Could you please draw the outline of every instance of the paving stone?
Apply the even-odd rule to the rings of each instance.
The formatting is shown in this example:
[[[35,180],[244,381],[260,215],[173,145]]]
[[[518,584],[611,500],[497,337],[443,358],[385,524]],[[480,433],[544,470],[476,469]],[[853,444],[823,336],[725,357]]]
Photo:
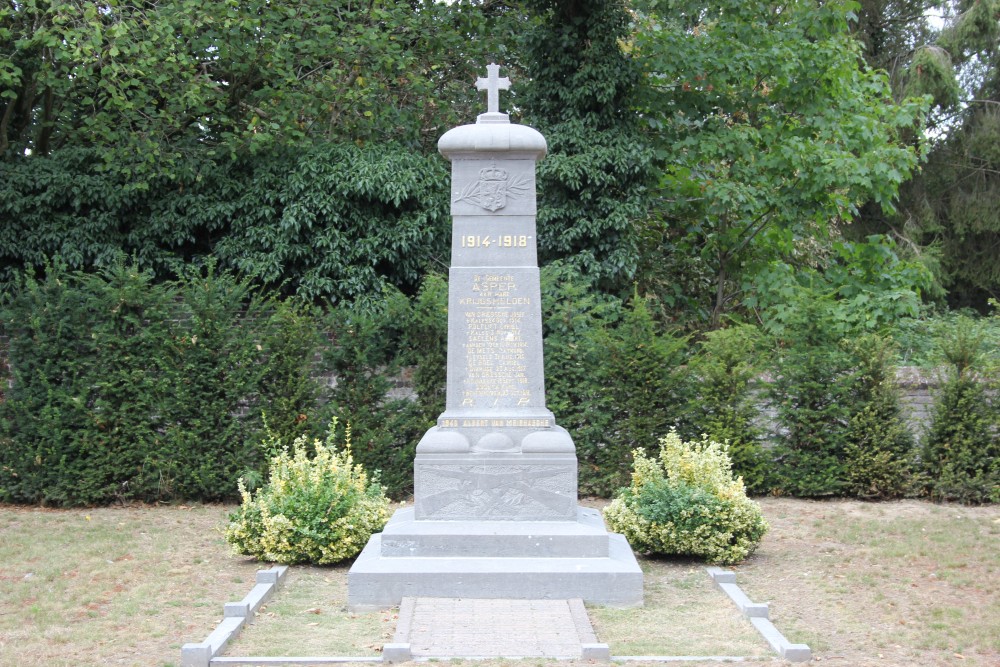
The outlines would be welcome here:
[[[404,598],[393,646],[408,645],[412,658],[534,657],[606,659],[611,655],[606,644],[598,644],[581,600],[466,599],[458,598]]]

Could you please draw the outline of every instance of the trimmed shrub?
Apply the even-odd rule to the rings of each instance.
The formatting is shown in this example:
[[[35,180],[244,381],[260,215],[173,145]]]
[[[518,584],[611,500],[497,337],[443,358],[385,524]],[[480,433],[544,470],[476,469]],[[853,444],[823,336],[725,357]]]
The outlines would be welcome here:
[[[273,439],[268,445],[279,448],[278,454],[271,458],[268,483],[254,495],[239,481],[242,506],[231,514],[225,537],[236,553],[251,556],[259,560],[286,564],[307,563],[321,565],[337,563],[354,557],[362,550],[371,536],[382,529],[389,517],[389,502],[376,478],[370,481],[364,469],[353,460],[349,427],[344,430],[343,447],[337,448],[338,428],[336,420],[331,423],[326,441],[314,440],[310,445],[304,436],[293,441],[291,451]],[[309,457],[309,449],[315,450],[315,456]]]
[[[307,370],[314,354],[315,324],[308,325],[305,314],[292,315],[295,308],[255,296],[247,283],[207,266],[185,270],[177,283],[156,284],[151,274],[120,258],[98,274],[82,274],[51,266],[43,279],[27,278],[5,304],[1,332],[9,336],[13,385],[0,406],[0,501],[70,506],[134,500],[151,502],[180,499],[218,500],[234,496],[233,482],[241,473],[252,477],[266,461],[258,444],[262,411],[271,414],[283,434],[294,433],[298,415],[311,413],[318,388]]]
[[[922,470],[925,476],[927,492],[932,499],[954,501],[973,504],[1000,499],[1000,437],[997,433],[998,420],[996,407],[990,404],[999,400],[988,391],[989,385],[983,376],[984,364],[982,331],[968,319],[962,317],[942,343],[942,351],[949,366],[947,375],[940,387],[936,400],[931,427],[922,450]]]
[[[891,360],[897,352],[891,339],[870,333],[847,343],[848,349],[858,365],[852,379],[854,412],[847,427],[845,478],[847,491],[854,496],[871,499],[883,499],[899,497],[907,493],[912,485],[911,463],[913,458],[914,438],[902,415],[900,403],[900,391]]]
[[[692,388],[686,412],[686,419],[693,434],[704,434],[708,439],[726,444],[735,474],[741,476],[750,493],[763,493],[769,489],[770,460],[762,450],[763,430],[758,424],[758,405],[750,385],[763,368],[763,339],[759,329],[750,325],[743,325],[708,332],[690,362]]]
[[[161,470],[154,452],[162,445],[162,399],[169,394],[169,370],[162,343],[168,337],[173,289],[152,287],[152,276],[118,261],[99,275],[71,274],[53,267],[41,281],[28,277],[7,304],[2,325],[9,338],[13,385],[0,409],[3,437],[0,441],[0,500],[58,505],[84,505],[136,498],[158,498],[171,494],[175,480]]]
[[[573,436],[579,460],[579,492],[607,497],[627,482],[633,448],[655,445],[655,435],[678,423],[684,406],[684,361],[687,340],[659,332],[643,297],[636,294],[628,304],[597,290],[592,279],[584,277],[573,267],[556,263],[542,270],[543,321],[545,328],[546,403],[557,419]]]
[[[652,554],[692,556],[717,564],[734,564],[746,559],[755,550],[768,528],[758,505],[747,497],[742,479],[732,475],[731,462],[723,445],[707,440],[685,443],[674,431],[661,440],[659,460],[648,457],[642,449],[634,451],[633,480],[603,512],[609,528],[624,535],[635,549]]]
[[[597,290],[592,279],[585,277],[576,269],[558,261],[541,269],[541,289],[544,335],[544,363],[547,407],[554,413],[557,423],[566,428],[574,439],[579,463],[579,490],[581,494],[608,496],[627,479],[629,447],[623,452],[609,443],[608,438],[613,426],[611,400],[597,375],[605,357],[595,342],[599,332],[614,325],[621,318],[622,306],[620,300]]]
[[[590,372],[608,398],[611,411],[611,430],[604,437],[609,446],[605,454],[617,465],[618,476],[612,478],[614,485],[602,494],[608,495],[627,482],[631,451],[637,448],[655,447],[657,435],[677,426],[681,420],[686,399],[686,367],[687,339],[660,332],[649,311],[646,299],[635,293],[625,309],[618,326],[597,331],[594,364]]]
[[[398,291],[387,289],[380,302],[372,302],[369,307],[345,306],[332,310],[324,321],[331,343],[325,350],[324,363],[335,371],[337,381],[330,394],[329,413],[344,423],[350,418],[354,442],[353,453],[357,461],[368,470],[378,471],[388,493],[395,498],[404,497],[412,491],[413,478],[412,467],[417,442],[434,421],[423,414],[420,404],[409,397],[393,397],[391,391],[402,370],[402,351],[404,336],[411,314],[409,301]]]
[[[440,275],[432,273],[425,277],[413,302],[410,317],[405,333],[405,343],[404,362],[413,368],[413,383],[423,415],[432,423],[445,410],[448,330],[448,282]]]
[[[853,359],[840,341],[847,335],[835,320],[836,310],[832,299],[803,290],[792,299],[774,362],[775,377],[768,391],[768,397],[777,414],[774,453],[777,492],[796,496],[811,497],[842,495],[847,488],[845,462],[848,426],[852,413],[850,394],[852,387]]]

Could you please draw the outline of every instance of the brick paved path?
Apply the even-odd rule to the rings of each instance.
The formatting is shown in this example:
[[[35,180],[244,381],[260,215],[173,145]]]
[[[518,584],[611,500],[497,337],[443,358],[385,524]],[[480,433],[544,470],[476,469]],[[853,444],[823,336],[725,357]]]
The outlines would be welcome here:
[[[581,644],[596,644],[597,640],[581,600],[490,600],[447,598],[403,598],[394,642],[408,643],[413,657],[443,658],[458,657],[581,657]]]

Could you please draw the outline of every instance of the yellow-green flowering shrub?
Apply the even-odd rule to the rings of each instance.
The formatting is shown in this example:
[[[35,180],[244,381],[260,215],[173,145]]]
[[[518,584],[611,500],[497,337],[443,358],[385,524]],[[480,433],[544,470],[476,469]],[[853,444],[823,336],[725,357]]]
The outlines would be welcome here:
[[[309,457],[309,444],[305,435],[294,441],[291,452],[284,446],[270,460],[269,482],[255,494],[248,491],[242,479],[238,482],[243,505],[230,515],[225,537],[236,553],[252,556],[262,561],[290,564],[298,563],[331,564],[353,558],[361,551],[372,534],[383,529],[389,515],[389,503],[382,486],[368,476],[360,465],[355,465],[350,450],[350,431],[346,432],[344,448],[335,447],[336,420],[325,442],[316,439],[311,443],[316,455]]]
[[[742,561],[754,551],[768,528],[758,505],[747,497],[742,479],[731,474],[731,462],[723,445],[712,441],[684,442],[674,431],[660,441],[659,459],[649,457],[643,449],[634,450],[632,481],[604,511],[605,519],[612,530],[623,534],[634,548],[641,552],[665,555],[672,554],[699,557],[716,564],[730,564]]]

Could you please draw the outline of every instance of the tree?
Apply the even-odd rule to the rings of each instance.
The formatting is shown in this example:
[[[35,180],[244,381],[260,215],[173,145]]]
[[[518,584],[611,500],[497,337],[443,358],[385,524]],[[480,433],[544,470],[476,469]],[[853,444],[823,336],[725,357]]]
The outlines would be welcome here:
[[[0,157],[46,154],[70,146],[100,146],[105,167],[126,172],[140,185],[145,175],[171,170],[183,156],[215,149],[225,154],[279,143],[287,145],[317,140],[356,142],[394,141],[428,149],[446,127],[467,116],[476,93],[467,86],[485,54],[495,54],[508,31],[497,26],[516,18],[504,4],[463,2],[445,4],[424,0],[408,2],[303,0],[289,5],[275,5],[268,0],[204,3],[193,0],[164,0],[154,3],[114,0],[100,2],[27,0],[0,8],[0,51],[11,56],[0,61]]]
[[[996,151],[1000,135],[1000,89],[998,40],[1000,36],[1000,1],[982,0],[934,3],[898,0],[864,2],[859,33],[866,46],[865,55],[870,63],[890,69],[896,94],[927,94],[934,105],[925,131],[933,140],[926,167],[902,189],[898,212],[886,214],[871,207],[864,211],[858,235],[874,232],[892,234],[909,253],[933,268],[952,305],[973,306],[985,312],[987,299],[1000,293],[1000,246],[997,242],[1000,225],[1000,182],[997,178],[1000,164]],[[899,21],[883,23],[886,48],[875,48],[869,34],[874,15],[891,7],[908,9]],[[929,30],[925,15],[917,15],[931,5],[943,6],[948,20],[940,31]]]
[[[859,46],[847,30],[853,2],[772,2],[733,0],[711,4],[683,1],[643,2],[633,47],[649,81],[640,109],[655,142],[660,179],[655,208],[648,224],[644,282],[652,290],[702,304],[714,327],[753,288],[754,276],[774,262],[821,267],[839,233],[866,200],[890,209],[899,186],[918,163],[919,150],[906,140],[908,130],[918,124],[925,106],[921,100],[892,101],[886,76],[859,64]],[[701,259],[703,273],[688,284],[702,291],[711,279],[711,293],[671,294],[669,270],[694,254]]]
[[[157,280],[173,277],[179,265],[211,255],[224,267],[313,300],[349,301],[380,293],[387,283],[413,293],[428,266],[447,252],[447,163],[436,154],[435,143],[447,127],[473,119],[480,100],[472,84],[483,61],[503,54],[521,14],[505,2],[333,2],[306,0],[285,6],[262,0],[198,3],[188,0],[83,2],[28,0],[0,8],[0,52],[12,55],[0,65],[0,219],[0,284],[7,284],[25,267],[43,270],[48,259],[58,255],[74,270],[106,266],[121,250],[155,272]]]
[[[539,164],[539,249],[542,263],[561,258],[573,263],[597,279],[601,287],[612,290],[625,288],[637,269],[637,222],[646,215],[645,195],[650,176],[651,154],[643,138],[634,108],[641,75],[636,62],[623,46],[630,33],[629,14],[624,0],[527,0],[524,5],[533,12],[538,23],[530,27],[524,40],[524,66],[530,78],[518,91],[518,104],[523,106],[525,122],[538,128],[548,139],[549,156]]]

